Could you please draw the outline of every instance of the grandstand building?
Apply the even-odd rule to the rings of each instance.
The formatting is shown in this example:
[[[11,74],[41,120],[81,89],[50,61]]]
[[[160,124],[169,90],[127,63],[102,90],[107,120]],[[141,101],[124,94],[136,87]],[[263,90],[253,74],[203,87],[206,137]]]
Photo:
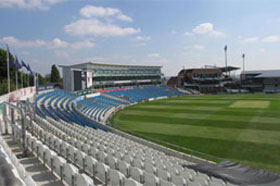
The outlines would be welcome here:
[[[261,92],[272,93],[276,93],[280,92],[280,70],[257,70],[253,71],[243,71],[240,76],[241,82],[241,87],[250,91],[251,92]]]
[[[88,62],[80,64],[72,65],[59,65],[62,69],[63,73],[63,81],[64,89],[68,91],[72,91],[83,90],[87,88],[102,89],[111,88],[134,87],[142,86],[147,85],[161,85],[163,82],[163,75],[161,72],[161,66],[152,66],[124,65],[104,64]]]
[[[175,87],[181,88],[192,91],[198,91],[202,93],[212,93],[225,92],[227,88],[231,88],[232,87],[233,79],[232,77],[228,75],[231,71],[239,69],[240,68],[229,66],[227,67],[217,67],[203,68],[199,68],[185,69],[181,70],[176,78],[172,77],[168,83],[169,86],[174,87],[174,83],[176,83]]]

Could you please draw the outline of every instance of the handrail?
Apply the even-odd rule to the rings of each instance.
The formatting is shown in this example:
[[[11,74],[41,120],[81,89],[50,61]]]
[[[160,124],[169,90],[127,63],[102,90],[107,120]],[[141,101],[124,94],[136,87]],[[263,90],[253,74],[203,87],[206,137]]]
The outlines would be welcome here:
[[[8,118],[7,106],[10,110],[12,108],[12,113],[11,111],[12,117],[11,115],[12,121],[11,125],[12,129],[13,130],[14,130],[14,126],[13,126],[15,123],[14,119],[15,117],[14,112],[13,110],[17,110],[20,113],[21,117],[21,121],[22,135],[23,147],[24,151],[24,155],[27,155],[26,137],[26,128],[25,130],[26,122],[26,118],[24,109],[20,109],[20,108],[8,102],[4,102],[3,104],[4,108],[3,112],[4,116],[3,117],[5,121],[5,125],[6,129],[5,128],[5,133],[8,134],[8,127],[6,118]]]

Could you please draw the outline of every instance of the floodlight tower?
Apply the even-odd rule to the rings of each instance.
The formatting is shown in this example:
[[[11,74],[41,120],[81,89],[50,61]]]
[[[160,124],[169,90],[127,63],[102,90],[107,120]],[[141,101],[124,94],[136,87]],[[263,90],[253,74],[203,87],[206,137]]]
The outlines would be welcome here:
[[[226,72],[226,76],[228,74],[227,71],[227,46],[226,44],[224,48],[225,54],[225,62]]]
[[[243,62],[243,73],[245,70],[245,54],[243,52],[242,56]]]

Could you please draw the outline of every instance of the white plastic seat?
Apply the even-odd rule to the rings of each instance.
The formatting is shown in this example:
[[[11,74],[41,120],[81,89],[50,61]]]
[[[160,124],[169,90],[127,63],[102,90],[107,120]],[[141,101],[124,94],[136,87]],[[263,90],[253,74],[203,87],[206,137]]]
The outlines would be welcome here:
[[[182,177],[183,177],[188,181],[193,181],[194,180],[194,176],[191,174],[190,173],[190,172],[185,171],[181,171],[181,173],[180,173]]]
[[[61,150],[61,146],[62,140],[58,139],[60,138],[55,138],[54,145],[54,149],[58,154],[62,153],[60,152]]]
[[[117,165],[119,171],[127,177],[131,176],[130,175],[130,166],[127,162],[123,161],[119,160],[121,161],[118,160]]]
[[[93,146],[92,146],[89,151],[89,155],[90,155],[96,158],[97,157],[98,149]]]
[[[179,185],[186,186],[188,182],[186,182],[188,181],[183,178],[185,177],[175,175],[171,175],[171,179],[172,183],[176,184],[174,185]]]
[[[78,151],[75,147],[71,145],[70,147],[69,145],[68,152],[68,160],[72,161],[74,164],[75,160],[75,156],[77,151]]]
[[[130,164],[133,162],[133,158],[129,155],[128,154],[124,156],[123,159],[125,161]]]
[[[27,134],[26,137],[26,143],[28,147],[30,147],[31,150],[31,142],[32,136],[29,134]]]
[[[144,173],[144,185],[147,186],[155,186],[159,185],[159,178],[152,174],[145,172]]]
[[[104,151],[99,150],[99,152],[97,154],[97,159],[102,162],[105,163],[106,163],[107,155]]]
[[[143,185],[138,182],[130,178],[128,179],[125,178],[124,181],[124,186],[141,186]]]
[[[84,174],[76,174],[74,180],[75,178],[74,185],[75,186],[94,186],[93,180],[91,178]]]
[[[37,156],[44,162],[45,158],[45,152],[47,148],[48,150],[48,147],[47,146],[42,144],[43,145],[39,145],[38,148],[38,152]]]
[[[60,178],[62,177],[62,173],[63,165],[64,163],[65,165],[66,161],[64,158],[57,156],[56,155],[53,159],[53,164],[52,169]]]
[[[167,170],[166,165],[161,161],[155,161],[155,166],[159,169],[163,170]]]
[[[136,167],[131,167],[130,169],[130,173],[132,178],[140,183],[143,183],[144,179],[143,178],[143,171],[140,169]]]
[[[170,174],[179,175],[179,171],[175,168],[170,166],[167,166],[167,170]]]
[[[146,164],[145,162],[144,166],[144,170],[149,173],[154,174],[158,173],[157,172],[156,168],[151,164]]]
[[[69,144],[73,145],[74,146],[75,146],[76,140],[77,139],[72,138],[69,140]]]
[[[61,143],[60,150],[60,155],[64,157],[66,160],[68,157],[68,151],[69,145],[65,142],[64,141]]]
[[[154,166],[155,165],[155,161],[150,159],[145,159],[144,162],[146,164],[153,165]]]
[[[102,181],[106,184],[107,184],[108,178],[108,173],[110,168],[106,165],[104,163],[98,162],[97,163],[96,169],[97,173],[96,176]]]
[[[77,151],[76,153],[75,160],[75,164],[77,164],[82,170],[84,167],[84,161],[86,154],[85,153],[81,151]]]
[[[85,143],[82,145],[82,151],[86,153],[87,154],[89,154],[90,145],[89,145]]]
[[[212,186],[216,185],[219,186],[226,186],[226,184],[222,179],[214,178],[216,177],[211,177],[210,184]]]
[[[165,171],[166,170],[157,169],[157,176],[163,180],[170,181],[171,180],[171,176],[169,172]]]
[[[85,155],[84,164],[84,170],[85,170],[91,174],[91,175],[95,175],[96,171],[97,160],[92,157],[87,155],[86,157]]]
[[[17,165],[19,162],[16,156],[14,156],[16,155],[12,153],[10,157],[11,160],[14,165]],[[5,154],[3,154],[1,155],[4,156],[5,159]]]
[[[25,168],[24,168],[22,164],[17,164],[16,168],[18,172],[20,177],[24,180],[26,176]]]
[[[34,151],[33,151],[37,156],[38,158],[39,156],[39,147],[43,145],[41,141],[37,140],[35,140],[34,143]]]
[[[75,146],[77,149],[81,150],[83,145],[84,144],[80,141],[76,141]]]
[[[31,138],[31,145],[30,146],[33,152],[35,151],[35,144],[37,140],[36,138],[32,137]]]
[[[107,150],[107,154],[110,155],[114,156],[115,154],[115,150],[111,148],[108,148]]]
[[[65,163],[63,165],[63,181],[64,181],[69,185],[71,186],[74,185],[74,181],[73,177],[74,178],[77,173],[78,175],[78,169],[71,164]]]
[[[177,186],[173,183],[169,182],[165,180],[161,180],[160,178],[160,186]]]
[[[44,142],[48,147],[49,145],[49,140],[50,134],[46,132],[44,136]]]
[[[108,150],[107,149],[106,146],[105,146],[101,144],[99,147],[99,150],[104,151]]]
[[[52,165],[53,157],[56,156],[56,153],[53,151],[49,149],[46,149],[45,152],[45,164],[51,169],[52,169]]]
[[[201,177],[197,175],[198,176],[194,176],[192,182],[197,183],[195,184],[200,184],[202,186],[208,186],[209,181],[208,178],[206,178],[202,176]]]
[[[136,159],[133,161],[133,166],[136,167],[140,168],[141,169],[145,168],[144,167],[144,162],[143,164],[142,160]]]
[[[54,150],[54,148],[55,150],[54,145],[56,138],[54,135],[50,135],[49,138],[49,147]]]
[[[107,159],[107,163],[109,166],[110,167],[113,169],[117,169],[117,162],[118,162],[117,158],[114,157],[110,155],[108,155]]]
[[[118,151],[116,152],[115,153],[115,157],[120,160],[123,160],[124,154]]]
[[[109,185],[116,185],[114,186],[120,185],[120,186],[124,184],[124,180],[125,176],[121,173],[118,171],[113,169],[109,169]]]
[[[37,186],[36,182],[33,180],[31,176],[27,176],[24,181],[25,182],[27,186]]]

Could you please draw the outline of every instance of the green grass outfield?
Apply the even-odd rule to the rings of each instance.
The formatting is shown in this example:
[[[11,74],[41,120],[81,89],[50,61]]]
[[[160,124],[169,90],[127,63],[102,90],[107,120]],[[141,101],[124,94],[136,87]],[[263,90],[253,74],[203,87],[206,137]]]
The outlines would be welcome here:
[[[143,103],[128,107],[116,114],[111,121],[112,125],[124,131],[133,133],[137,135],[149,137],[187,148],[243,163],[252,166],[271,170],[271,171],[280,173],[280,95],[274,94],[255,94],[251,95],[212,95],[190,96],[180,97]]]

